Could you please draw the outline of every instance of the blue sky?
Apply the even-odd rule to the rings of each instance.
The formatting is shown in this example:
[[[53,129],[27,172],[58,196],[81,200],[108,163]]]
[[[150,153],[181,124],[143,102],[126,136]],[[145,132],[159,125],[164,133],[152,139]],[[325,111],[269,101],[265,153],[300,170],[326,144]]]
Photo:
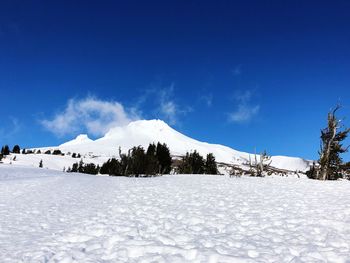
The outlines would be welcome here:
[[[99,137],[110,126],[123,124],[135,119],[161,118],[178,130],[194,138],[205,141],[224,144],[242,151],[266,150],[271,154],[317,158],[320,130],[326,123],[326,115],[329,109],[339,101],[344,105],[339,117],[350,117],[350,1],[129,1],[28,1],[6,0],[0,2],[0,92],[2,107],[0,118],[0,144],[19,144],[26,147],[56,145],[74,137],[79,133],[88,132],[93,139]],[[345,124],[350,125],[350,120],[345,119]],[[344,159],[349,160],[350,155],[346,154]]]

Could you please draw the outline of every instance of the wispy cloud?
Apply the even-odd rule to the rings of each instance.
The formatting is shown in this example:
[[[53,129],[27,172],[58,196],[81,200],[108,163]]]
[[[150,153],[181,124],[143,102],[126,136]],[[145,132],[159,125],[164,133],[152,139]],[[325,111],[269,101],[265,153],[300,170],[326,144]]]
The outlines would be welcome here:
[[[9,119],[10,122],[6,125],[6,124],[1,125],[4,127],[0,128],[0,141],[4,141],[12,139],[21,129],[21,126],[19,121],[17,118],[10,116]]]
[[[172,125],[175,125],[179,123],[179,119],[180,117],[185,115],[193,109],[189,107],[181,106],[176,103],[174,96],[174,84],[170,84],[172,85],[170,87],[159,90],[159,106],[158,108],[159,116]]]
[[[184,116],[188,113],[192,111],[191,107],[180,105],[176,98],[175,93],[175,86],[173,82],[168,86],[157,84],[152,84],[150,88],[143,91],[143,94],[137,99],[135,108],[136,107],[140,113],[146,104],[151,104],[152,109],[150,111],[152,117],[159,118],[165,121],[171,125],[177,125],[181,122],[180,118]]]
[[[204,103],[207,107],[211,107],[213,102],[213,95],[211,94],[203,94],[205,95],[201,95],[199,98],[199,99],[202,103],[203,101]]]
[[[239,123],[248,122],[259,113],[260,107],[260,106],[261,105],[252,103],[253,92],[248,90],[245,90],[247,91],[237,93],[235,97],[235,100],[237,104],[237,107],[235,111],[231,112],[228,116],[228,120],[231,122],[235,122]]]
[[[74,134],[85,131],[90,134],[98,136],[100,135],[104,135],[110,128],[127,124],[132,121],[140,118],[135,108],[126,109],[121,103],[114,101],[104,101],[91,96],[81,99],[70,99],[64,109],[56,114],[52,119],[48,119],[40,120],[41,124],[48,130],[59,136]]]

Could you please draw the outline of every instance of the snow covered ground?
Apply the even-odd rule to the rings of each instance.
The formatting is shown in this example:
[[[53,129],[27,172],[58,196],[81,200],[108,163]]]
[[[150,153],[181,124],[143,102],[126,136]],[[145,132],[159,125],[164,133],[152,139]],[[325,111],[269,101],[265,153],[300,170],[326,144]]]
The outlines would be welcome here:
[[[0,168],[0,262],[218,262],[350,262],[350,181],[323,182],[303,179],[281,178],[231,178],[223,176],[166,176],[154,178],[131,178],[105,177],[63,173],[44,169],[19,167],[2,164]]]

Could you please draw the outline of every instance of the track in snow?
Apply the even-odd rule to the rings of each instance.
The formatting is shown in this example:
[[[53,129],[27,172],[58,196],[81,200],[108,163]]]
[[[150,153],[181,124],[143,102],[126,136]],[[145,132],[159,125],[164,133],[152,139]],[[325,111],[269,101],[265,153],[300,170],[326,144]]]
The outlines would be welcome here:
[[[156,178],[133,178],[101,177],[73,174],[66,175],[62,173],[43,170],[0,166],[0,262],[189,262],[350,262],[350,182],[325,182],[280,178],[231,178],[220,176],[167,176]]]

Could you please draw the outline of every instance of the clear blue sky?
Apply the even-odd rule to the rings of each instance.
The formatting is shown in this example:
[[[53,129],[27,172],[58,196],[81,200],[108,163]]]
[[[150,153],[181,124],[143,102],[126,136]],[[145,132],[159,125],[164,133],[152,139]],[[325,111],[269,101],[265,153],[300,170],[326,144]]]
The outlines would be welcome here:
[[[317,158],[320,130],[326,123],[327,111],[340,100],[344,107],[340,113],[339,117],[350,117],[350,1],[342,1],[118,1],[29,1],[5,0],[0,2],[0,93],[1,99],[0,132],[0,144],[19,144],[26,147],[33,146],[56,145],[82,132],[88,132],[94,139],[104,132],[101,123],[116,124],[139,118],[161,118],[183,133],[199,140],[228,145],[238,150],[249,151],[266,149],[271,154]],[[350,118],[344,122],[350,127]],[[349,153],[344,158],[350,160]]]

